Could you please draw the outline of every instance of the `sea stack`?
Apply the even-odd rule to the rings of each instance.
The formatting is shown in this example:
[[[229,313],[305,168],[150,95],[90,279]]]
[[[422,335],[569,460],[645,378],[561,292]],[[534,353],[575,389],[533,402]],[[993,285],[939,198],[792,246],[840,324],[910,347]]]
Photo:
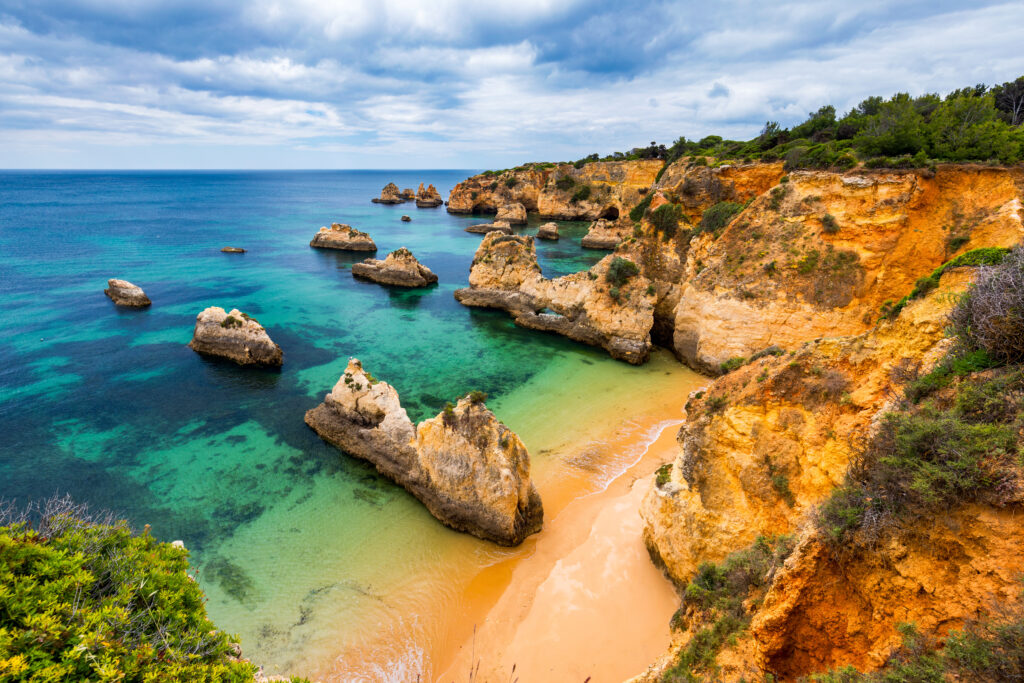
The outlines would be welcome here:
[[[506,203],[499,207],[497,213],[495,221],[503,221],[513,225],[525,225],[527,222],[527,213],[525,207],[520,203],[517,202],[513,203]]]
[[[379,471],[401,485],[422,502],[437,519],[452,528],[501,545],[514,546],[542,528],[543,505],[530,476],[530,458],[522,441],[487,409],[480,394],[472,394],[447,407],[436,417],[414,426],[400,402],[397,390],[364,370],[359,360],[352,358],[343,375],[321,404],[306,413],[305,420],[323,439],[349,453],[373,463]]]
[[[150,306],[152,302],[141,288],[125,280],[115,279],[108,279],[108,288],[103,291],[115,304],[120,306],[140,308]]]
[[[401,195],[398,187],[393,183],[388,183],[382,190],[380,196],[376,197],[371,200],[373,203],[390,204],[399,204],[406,201]]]
[[[346,224],[333,223],[330,228],[321,227],[310,243],[311,247],[343,250],[350,251],[376,251],[376,246],[373,240],[367,233],[357,230]]]
[[[465,231],[470,233],[485,234],[496,231],[510,236],[513,232],[509,223],[505,221],[496,221],[492,223],[477,224],[466,227]]]
[[[433,208],[443,204],[443,199],[437,190],[434,185],[430,184],[425,190],[424,185],[420,183],[416,197],[416,206],[420,208]]]
[[[369,279],[382,284],[406,287],[425,287],[438,281],[437,276],[428,268],[419,263],[413,254],[404,246],[390,253],[384,260],[370,258],[361,263],[353,264],[352,269],[353,276]]]
[[[549,222],[540,226],[536,236],[538,239],[551,240],[557,241],[560,236],[557,224],[553,222]]]
[[[281,348],[273,342],[265,330],[256,320],[236,309],[227,314],[221,307],[209,307],[197,315],[193,338],[188,346],[198,353],[225,358],[244,366],[281,367],[283,355]]]

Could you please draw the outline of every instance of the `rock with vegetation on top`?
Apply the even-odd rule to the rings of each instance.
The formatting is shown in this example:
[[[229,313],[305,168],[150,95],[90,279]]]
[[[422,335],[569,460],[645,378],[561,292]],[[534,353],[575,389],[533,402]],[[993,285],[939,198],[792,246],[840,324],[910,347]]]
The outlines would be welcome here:
[[[477,224],[466,227],[464,231],[479,234],[485,234],[496,231],[510,236],[513,232],[508,222],[502,221],[496,221],[492,223]]]
[[[558,240],[560,236],[557,224],[553,222],[549,222],[540,226],[536,236],[538,239],[551,240]]]
[[[228,247],[223,247],[220,251],[224,253],[245,253],[246,251],[244,248],[227,246]]]
[[[372,462],[380,472],[405,488],[423,503],[434,516],[449,527],[506,546],[516,545],[542,528],[543,505],[530,476],[530,458],[522,441],[487,409],[480,394],[472,394],[447,407],[436,417],[414,426],[400,402],[396,389],[376,379],[354,358],[323,403],[306,413],[305,420],[322,438],[350,454]]]
[[[208,307],[197,316],[193,337],[188,346],[198,353],[225,358],[244,366],[280,367],[283,359],[282,349],[271,340],[265,329],[256,320],[236,309],[227,314],[221,307]]]
[[[527,212],[523,204],[516,202],[504,204],[497,209],[496,222],[501,221],[507,222],[511,225],[525,225],[527,222]]]
[[[380,196],[376,197],[371,200],[373,203],[388,204],[399,204],[406,201],[402,196],[397,186],[393,183],[388,183],[382,190]]]
[[[409,222],[413,219],[408,215],[402,215],[401,217],[401,221],[405,222]]]
[[[433,208],[443,204],[443,198],[432,183],[426,189],[421,182],[416,197],[416,205],[420,208]]]
[[[413,254],[404,246],[390,253],[384,260],[370,258],[352,266],[352,274],[357,277],[365,278],[383,284],[407,287],[425,287],[438,281],[437,276],[428,268],[419,263]]]
[[[330,228],[321,227],[310,243],[311,247],[334,249],[350,251],[376,251],[376,246],[373,240],[367,233],[357,230],[346,224],[333,223]]]
[[[151,301],[141,288],[127,281],[118,279],[108,279],[108,288],[103,291],[116,305],[130,307],[146,307],[151,305]]]
[[[581,239],[581,245],[586,248],[610,250],[614,250],[624,238],[629,230],[629,226],[621,222],[599,219],[591,224],[586,235]]]

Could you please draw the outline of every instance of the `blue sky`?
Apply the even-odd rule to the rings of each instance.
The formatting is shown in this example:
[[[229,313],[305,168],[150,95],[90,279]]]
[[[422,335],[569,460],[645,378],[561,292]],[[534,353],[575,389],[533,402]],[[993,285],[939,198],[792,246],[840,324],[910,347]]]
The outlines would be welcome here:
[[[791,126],[825,103],[844,111],[871,94],[942,92],[968,84],[1002,82],[1024,74],[1024,2],[864,1],[853,2],[633,2],[565,0],[344,0],[0,0],[0,168],[502,168],[530,160],[564,160],[688,136],[752,137],[769,118]]]

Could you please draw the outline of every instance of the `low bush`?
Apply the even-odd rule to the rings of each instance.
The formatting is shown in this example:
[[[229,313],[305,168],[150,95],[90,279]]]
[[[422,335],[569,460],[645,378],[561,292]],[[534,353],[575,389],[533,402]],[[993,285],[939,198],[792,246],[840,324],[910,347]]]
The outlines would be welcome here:
[[[640,222],[645,215],[653,198],[653,193],[649,193],[634,207],[630,210],[629,217],[635,223]]]
[[[663,486],[669,482],[671,477],[672,463],[666,463],[659,467],[656,473],[656,485],[660,487]]]
[[[592,191],[590,185],[581,185],[572,196],[570,200],[571,203],[577,203],[589,199]]]
[[[680,205],[668,203],[660,206],[649,214],[648,218],[655,230],[666,238],[671,238],[676,234],[680,220],[685,219]]]
[[[703,212],[701,220],[696,231],[697,234],[710,232],[716,235],[732,220],[735,215],[739,213],[744,209],[744,205],[735,202],[727,201],[723,201],[714,205]]]
[[[617,288],[623,286],[633,277],[639,273],[639,268],[634,262],[622,257],[617,256],[612,260],[605,277],[606,281],[610,283]]]
[[[963,350],[969,351],[982,350],[990,357],[1003,362],[1024,362],[1024,247],[1018,247],[1005,256],[998,265],[979,267],[973,286],[963,295],[950,316],[951,325]]]
[[[505,186],[510,189],[514,188],[519,182],[515,176],[509,176],[505,181]]]
[[[835,234],[839,232],[840,228],[834,216],[827,213],[822,216],[821,221],[824,232],[828,234]]]
[[[747,359],[744,357],[733,357],[720,364],[719,368],[723,375],[735,370],[743,366],[747,363]]]
[[[576,184],[575,179],[569,175],[563,175],[556,180],[555,185],[558,190],[563,191],[571,190]]]

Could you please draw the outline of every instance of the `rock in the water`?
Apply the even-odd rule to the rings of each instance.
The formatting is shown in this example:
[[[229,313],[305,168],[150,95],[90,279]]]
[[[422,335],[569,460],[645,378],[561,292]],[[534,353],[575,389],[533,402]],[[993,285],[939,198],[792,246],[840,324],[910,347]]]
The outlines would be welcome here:
[[[540,227],[536,236],[538,239],[551,240],[558,240],[560,236],[557,224],[553,222],[549,222],[540,226]]]
[[[311,247],[356,251],[376,251],[376,245],[370,236],[345,224],[334,223],[330,228],[321,227],[310,243]]]
[[[531,479],[529,454],[520,439],[490,412],[479,397],[468,396],[414,428],[394,388],[368,374],[357,359],[352,359],[338,382],[320,405],[306,413],[305,422],[327,441],[357,457],[364,458],[419,499],[438,520],[455,529],[503,545],[516,545],[542,528],[543,506]]]
[[[118,279],[108,279],[108,288],[103,291],[116,305],[131,307],[145,307],[151,305],[151,301],[141,288],[127,281]]]
[[[383,284],[407,287],[425,287],[438,281],[437,276],[428,268],[419,263],[412,253],[407,248],[403,247],[391,253],[383,260],[370,258],[361,263],[353,264],[351,273],[355,276],[365,278]]]
[[[223,247],[220,251],[224,253],[244,253],[247,251],[243,248],[235,247],[227,246],[229,247]]]
[[[227,314],[221,307],[209,307],[200,313],[197,317],[193,338],[188,346],[198,353],[226,358],[244,366],[252,365],[256,366],[277,367],[281,366],[283,358],[281,348],[271,340],[265,329],[254,319],[236,309]]]
[[[581,243],[583,247],[595,249],[614,250],[625,237],[629,227],[624,224],[604,219],[599,219],[591,224],[586,235],[582,238]]]
[[[400,194],[401,199],[405,201],[414,200],[416,197],[416,192],[410,188],[405,188]]]
[[[435,187],[431,184],[425,189],[421,182],[416,195],[416,205],[420,208],[431,208],[439,206],[443,204],[443,200],[440,194]]]
[[[401,221],[405,222],[409,222],[411,221],[411,217],[407,215],[402,215],[401,217]]]
[[[372,199],[372,203],[391,204],[399,204],[406,201],[401,195],[398,187],[393,183],[388,183],[382,190],[380,196]]]
[[[522,225],[527,223],[527,213],[525,207],[520,203],[517,202],[505,204],[499,207],[495,221],[504,221],[512,225]]]
[[[496,221],[492,223],[477,224],[469,226],[464,230],[467,232],[481,234],[485,234],[494,231],[500,232],[507,235],[511,235],[513,232],[511,227],[508,222],[502,221]]]

